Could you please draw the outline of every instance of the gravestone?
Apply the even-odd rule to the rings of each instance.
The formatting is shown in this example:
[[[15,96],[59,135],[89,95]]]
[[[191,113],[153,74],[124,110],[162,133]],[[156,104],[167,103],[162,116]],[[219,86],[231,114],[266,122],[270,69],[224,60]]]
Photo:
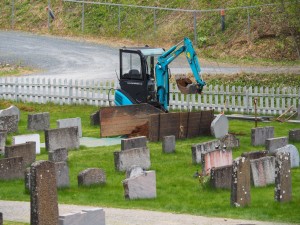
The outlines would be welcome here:
[[[58,225],[58,218],[59,214],[58,209],[58,203],[56,183],[55,164],[51,162],[47,161],[37,161],[31,165],[30,175],[31,193],[31,204],[30,202],[31,208],[31,225]]]
[[[28,135],[23,135],[13,136],[12,139],[12,143],[13,145],[18,144],[20,144],[28,142],[35,142],[36,144],[36,148],[35,150],[36,154],[40,154],[40,135],[38,134],[26,134]]]
[[[289,133],[289,140],[292,141],[300,141],[300,129],[292,129],[294,130],[290,130]],[[1,132],[0,134],[1,136]]]
[[[213,151],[202,154],[201,158],[202,160],[202,174],[205,175],[209,175],[210,173],[211,168],[216,167],[220,167],[225,166],[232,165],[232,150],[216,149],[217,150]]]
[[[222,148],[220,140],[212,140],[214,141],[210,141],[197,144],[193,145],[192,145],[191,149],[192,153],[192,162],[195,164],[200,164],[201,162],[201,154],[203,154],[210,151],[213,151],[218,148]]]
[[[289,202],[292,198],[292,188],[291,177],[290,158],[289,153],[285,152],[281,152],[277,154],[276,153],[275,170],[275,189],[274,193],[275,197],[274,197],[276,201],[281,202]]]
[[[240,142],[238,138],[236,138],[236,136],[232,134],[228,134],[226,135],[220,139],[221,144],[222,146],[226,146],[226,148],[235,148],[240,146]]]
[[[137,148],[147,147],[147,138],[144,136],[139,136],[141,137],[137,137],[124,139],[121,140],[121,150],[126,150],[130,149]]]
[[[251,131],[251,144],[254,146],[265,145],[266,140],[272,138],[274,138],[274,127],[258,127],[256,128],[252,128]]]
[[[20,118],[20,110],[15,106],[10,106],[9,108],[2,110],[0,110],[0,130],[7,130],[7,133],[13,133],[18,131],[18,125]]]
[[[147,147],[144,147],[140,148],[136,148],[127,150],[123,150],[119,152],[114,152],[114,162],[116,171],[125,171],[131,167],[131,166],[136,165],[141,167],[144,169],[149,169],[151,165],[150,158],[150,152],[148,148]]]
[[[64,162],[68,160],[68,150],[65,148],[61,148],[53,150],[49,152],[48,153],[48,160],[52,162]]]
[[[0,180],[6,180],[19,179],[23,179],[24,177],[24,167],[23,158],[21,157],[14,157],[12,158],[8,158],[0,159]]]
[[[78,127],[78,133],[79,137],[82,137],[82,131],[81,118],[77,117],[78,118],[73,118],[61,119],[56,121],[57,123],[57,128],[61,128],[74,127]]]
[[[216,138],[221,138],[228,134],[229,126],[228,118],[225,115],[221,114],[220,114],[215,117],[216,118],[212,121],[211,126],[211,131],[212,135]]]
[[[281,148],[274,150],[273,153],[288,152],[290,155],[290,164],[291,168],[299,167],[299,153],[297,149],[294,145],[288,144],[290,145],[287,145]]]
[[[277,149],[285,146],[288,144],[288,138],[286,137],[279,137],[277,138],[271,138],[266,140],[266,150],[272,152],[273,152]]]
[[[211,174],[210,183],[212,187],[217,188],[230,189],[231,187],[231,181],[232,175],[231,177],[232,171],[232,165],[227,165],[229,166],[217,167],[213,167],[211,170]]]
[[[271,156],[268,156],[257,159],[250,160],[251,172],[251,182],[255,187],[259,187],[266,186],[269,184],[274,184],[275,182],[275,157]]]
[[[140,175],[134,177],[128,178],[123,181],[124,193],[125,198],[128,199],[143,199],[156,198],[156,176],[155,171],[146,171]]]
[[[7,131],[5,130],[0,130],[0,154],[4,154],[5,147],[7,135]]]
[[[175,136],[173,135],[169,136],[164,136],[163,139],[162,144],[162,148],[164,153],[174,153],[175,151],[175,144],[176,146]]]
[[[5,158],[22,157],[23,159],[23,163],[25,167],[28,166],[36,160],[36,152],[35,154],[36,148],[36,143],[34,142],[26,142],[28,143],[14,145],[5,147]]]
[[[69,187],[70,185],[69,170],[69,166],[68,168],[67,162],[55,162],[55,166],[56,178],[57,186],[58,188],[62,188]]]
[[[258,159],[262,157],[264,157],[268,155],[269,153],[269,152],[264,150],[262,151],[256,151],[244,152],[240,155],[243,157],[244,157],[249,160]]]
[[[105,213],[103,209],[99,208],[95,208],[93,209],[89,209],[83,210],[79,212],[73,212],[66,214],[60,215],[59,218],[59,225],[105,225]]]
[[[251,200],[250,189],[251,188],[250,181],[250,162],[243,157],[239,157],[233,161],[232,170],[231,191],[231,206],[238,207],[243,207],[249,205],[250,205]]]
[[[44,113],[28,114],[27,130],[37,131],[42,131],[50,128],[50,114],[47,112],[42,112]]]
[[[144,173],[143,167],[142,169],[140,166],[132,165],[134,166],[132,166],[128,169],[126,171],[126,178],[130,178],[133,177],[138,176]]]
[[[88,186],[96,184],[105,184],[106,182],[106,176],[104,170],[97,168],[89,168],[85,170],[80,172],[78,176],[78,185],[81,186]]]
[[[99,111],[95,112],[90,115],[90,125],[94,126],[96,125],[100,125],[100,116]]]
[[[79,147],[79,142],[78,127],[70,127],[66,128],[61,128],[45,130],[45,140],[46,148],[48,151],[52,151],[56,149],[62,148],[71,149],[78,149]]]

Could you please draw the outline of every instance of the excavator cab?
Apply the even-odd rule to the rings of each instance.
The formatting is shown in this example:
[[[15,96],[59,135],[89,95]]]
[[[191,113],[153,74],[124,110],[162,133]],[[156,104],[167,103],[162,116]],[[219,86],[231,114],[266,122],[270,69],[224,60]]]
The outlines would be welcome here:
[[[153,105],[157,104],[156,92],[155,73],[155,65],[157,58],[165,51],[161,48],[151,48],[147,47],[135,48],[122,48],[119,50],[120,62],[120,89],[117,89],[115,93],[115,105],[119,106],[135,104],[146,103]]]

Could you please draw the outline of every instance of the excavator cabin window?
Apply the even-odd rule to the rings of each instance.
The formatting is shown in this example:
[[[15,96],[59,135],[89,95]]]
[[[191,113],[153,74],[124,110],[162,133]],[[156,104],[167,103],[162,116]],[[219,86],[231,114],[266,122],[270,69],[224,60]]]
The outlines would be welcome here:
[[[137,80],[141,80],[143,79],[142,74],[142,69],[141,58],[139,54],[132,52],[122,52],[121,65],[121,79],[128,79]]]

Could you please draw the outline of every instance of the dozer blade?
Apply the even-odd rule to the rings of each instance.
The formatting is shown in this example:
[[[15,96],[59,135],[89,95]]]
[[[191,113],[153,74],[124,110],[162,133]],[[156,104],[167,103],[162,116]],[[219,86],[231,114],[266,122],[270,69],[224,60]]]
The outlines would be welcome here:
[[[181,76],[178,78],[176,78],[176,82],[179,90],[180,90],[181,93],[186,94],[199,94],[199,92],[197,88],[197,84],[194,84],[190,79],[186,77]]]

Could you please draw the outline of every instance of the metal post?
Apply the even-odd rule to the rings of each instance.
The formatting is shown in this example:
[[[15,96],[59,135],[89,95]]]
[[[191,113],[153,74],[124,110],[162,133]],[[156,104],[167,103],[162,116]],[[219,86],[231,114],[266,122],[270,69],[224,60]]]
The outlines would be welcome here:
[[[47,9],[48,17],[48,22],[47,20],[48,26],[48,31],[50,31],[50,15],[49,10],[51,9],[50,6],[50,0],[48,0],[48,11]]]
[[[194,12],[194,45],[197,46],[197,26],[196,28],[197,23],[196,16],[197,16],[197,12],[195,10]]]
[[[255,115],[255,128],[257,128],[257,98],[254,99]]]
[[[11,29],[14,29],[14,13],[15,9],[14,8],[14,0],[12,0],[12,9],[11,22]]]
[[[120,19],[121,15],[120,16],[121,11],[120,13],[121,9],[119,5],[118,7],[118,30],[120,33],[121,29],[121,17]]]
[[[247,13],[248,19],[247,17],[247,22],[248,28],[247,26],[248,34],[248,40],[250,41],[251,40],[250,27],[251,29],[250,18],[249,8],[247,8]]]
[[[82,7],[82,32],[84,32],[84,21],[85,23],[84,19],[85,19],[84,15],[85,9],[85,4],[83,0]]]
[[[154,9],[154,35],[156,32],[156,9]]]

